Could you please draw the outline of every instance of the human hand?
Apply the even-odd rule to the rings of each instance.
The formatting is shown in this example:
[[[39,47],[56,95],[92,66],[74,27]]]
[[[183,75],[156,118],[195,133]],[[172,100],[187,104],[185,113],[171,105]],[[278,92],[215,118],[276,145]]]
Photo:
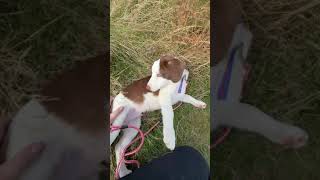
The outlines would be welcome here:
[[[133,120],[139,118],[141,118],[141,113],[132,108],[128,110],[127,115],[125,119],[125,121],[128,121]],[[114,111],[115,112],[110,113],[110,126],[116,118],[120,115],[125,108],[126,107],[119,107],[119,108]],[[112,109],[112,104],[114,99],[111,95],[110,97],[110,112]]]
[[[3,157],[0,162],[0,179],[3,180],[17,180],[23,172],[40,154],[44,149],[45,147],[43,143],[33,143],[24,147],[22,150],[15,154],[15,156],[9,160],[5,161]],[[0,122],[0,148],[1,156],[4,157],[6,152],[5,152],[7,144],[8,139],[7,134],[7,129],[9,125],[9,121],[1,119]]]
[[[112,103],[114,98],[111,96],[110,97],[110,124],[112,124],[115,119],[119,116],[124,109],[124,107],[120,107],[113,112],[111,112],[112,108]]]

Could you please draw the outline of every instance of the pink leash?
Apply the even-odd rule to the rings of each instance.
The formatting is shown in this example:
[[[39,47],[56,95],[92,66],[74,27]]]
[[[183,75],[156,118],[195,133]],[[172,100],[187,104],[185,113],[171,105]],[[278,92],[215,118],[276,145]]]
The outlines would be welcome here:
[[[210,149],[216,148],[215,147],[223,142],[230,133],[231,132],[231,128],[225,128],[223,132],[219,137],[210,147]]]
[[[139,152],[143,146],[145,137],[161,122],[159,121],[154,125],[145,133],[144,133],[138,128],[134,126],[129,125],[119,126],[110,126],[110,131],[112,132],[118,130],[129,128],[132,128],[138,131],[139,135],[139,137],[135,138],[131,143],[127,145],[121,153],[121,157],[120,161],[117,166],[115,173],[115,179],[119,179],[119,170],[122,163],[123,162],[126,164],[136,164],[139,169],[140,165],[139,161],[135,160],[127,160],[124,158],[135,154]],[[126,153],[127,149],[134,143],[139,140],[140,139],[141,139],[140,143],[138,147],[131,151]]]

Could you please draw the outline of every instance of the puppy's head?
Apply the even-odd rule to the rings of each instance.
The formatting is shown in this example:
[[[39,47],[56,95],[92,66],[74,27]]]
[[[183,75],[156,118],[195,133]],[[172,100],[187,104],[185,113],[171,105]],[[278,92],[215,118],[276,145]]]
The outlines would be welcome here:
[[[176,83],[180,80],[185,69],[185,64],[181,61],[176,58],[176,57],[165,55],[167,56],[163,56],[158,60],[153,63],[152,70],[152,74],[150,79],[147,84],[147,89],[153,92],[154,92],[170,84],[171,83]]]

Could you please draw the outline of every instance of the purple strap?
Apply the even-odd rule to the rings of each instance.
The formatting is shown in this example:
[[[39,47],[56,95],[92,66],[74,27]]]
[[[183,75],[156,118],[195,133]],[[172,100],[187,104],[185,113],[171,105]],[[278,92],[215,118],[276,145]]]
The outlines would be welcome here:
[[[181,93],[183,84],[184,79],[185,81],[186,75],[184,75],[181,80],[178,91],[178,93]]]
[[[231,52],[231,55],[228,62],[226,70],[224,73],[223,79],[219,87],[218,92],[218,100],[223,100],[227,99],[227,93],[229,88],[229,84],[231,79],[231,75],[234,62],[236,51],[242,46],[238,46],[234,48],[233,48]]]

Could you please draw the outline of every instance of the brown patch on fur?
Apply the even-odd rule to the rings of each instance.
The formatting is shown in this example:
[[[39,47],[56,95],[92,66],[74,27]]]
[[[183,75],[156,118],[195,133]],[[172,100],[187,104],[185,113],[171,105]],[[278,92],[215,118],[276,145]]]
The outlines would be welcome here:
[[[215,8],[216,12],[215,18],[215,33],[216,41],[214,47],[214,51],[216,59],[215,59],[213,63],[214,65],[221,61],[222,59],[226,54],[232,40],[234,30],[235,30],[237,24],[241,22],[241,8],[239,2],[234,0],[217,0]]]
[[[87,60],[79,62],[77,66],[70,71],[58,75],[56,79],[45,85],[41,93],[45,97],[53,98],[58,100],[51,100],[43,101],[42,103],[50,113],[53,113],[65,122],[85,131],[89,133],[100,133],[107,130],[107,118],[105,112],[105,100],[108,99],[108,93],[106,89],[106,81],[107,59],[107,55],[101,55],[96,57],[87,59]]]
[[[140,79],[136,81],[135,81],[129,85],[125,88],[124,88],[122,92],[124,95],[124,96],[133,101],[137,103],[143,103],[144,99],[144,94],[149,93],[151,92],[152,93],[156,96],[160,95],[159,94],[159,90],[155,92],[152,92],[146,88],[148,82],[151,77],[152,76],[147,76],[147,77]]]
[[[185,68],[185,64],[181,61],[176,58],[175,57],[166,55],[167,56],[162,56],[160,59],[160,73],[162,76],[162,77],[172,81],[175,83],[179,81],[180,80],[182,75]]]

